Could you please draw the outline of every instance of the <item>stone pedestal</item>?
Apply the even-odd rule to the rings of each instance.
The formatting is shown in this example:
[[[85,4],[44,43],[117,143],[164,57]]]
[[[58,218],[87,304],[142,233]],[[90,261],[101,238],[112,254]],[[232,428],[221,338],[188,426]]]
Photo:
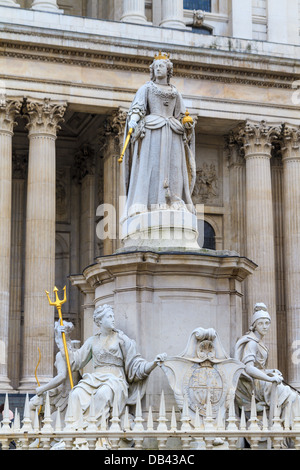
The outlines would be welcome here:
[[[110,304],[114,306],[116,326],[137,342],[137,349],[146,359],[151,360],[159,353],[165,352],[172,357],[184,350],[187,338],[196,327],[215,328],[228,354],[232,354],[237,338],[243,334],[242,326],[241,285],[245,278],[253,272],[256,266],[252,262],[233,253],[221,252],[209,252],[203,250],[202,254],[192,254],[140,252],[119,254],[98,258],[96,263],[86,268],[81,276],[71,276],[71,283],[79,287],[86,298],[86,305],[84,323],[84,340],[94,334],[92,316],[90,307],[91,287],[94,291],[94,300],[95,306]],[[174,396],[162,371],[158,368],[150,377],[147,387],[148,407],[151,403],[158,410],[161,390],[165,390],[168,412],[174,404]]]
[[[198,239],[197,216],[187,211],[166,210],[162,211],[157,210],[140,214],[129,218],[122,223],[122,232],[121,237],[123,246],[118,252],[141,249],[145,250],[164,251],[199,251]]]

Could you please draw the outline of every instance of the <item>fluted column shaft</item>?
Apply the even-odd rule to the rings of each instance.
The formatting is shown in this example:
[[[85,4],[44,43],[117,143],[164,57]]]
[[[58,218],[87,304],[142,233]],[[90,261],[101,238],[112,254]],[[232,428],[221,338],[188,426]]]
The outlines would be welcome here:
[[[63,13],[63,10],[60,10],[57,3],[57,0],[34,0],[32,4],[31,9],[35,10],[46,11]]]
[[[17,100],[9,100],[3,97],[0,102],[0,229],[0,326],[0,390],[7,390],[11,389],[10,381],[8,377],[8,345],[9,323],[10,281],[11,232],[11,220],[12,178],[12,142],[13,130],[15,123],[15,116],[19,113],[21,106],[21,102]]]
[[[27,102],[27,112],[29,136],[29,154],[27,196],[25,270],[24,323],[24,342],[22,376],[20,386],[21,390],[30,390],[36,386],[35,375],[35,369],[38,359],[38,347],[41,352],[41,362],[39,366],[39,379],[41,383],[49,380],[53,375],[53,364],[54,308],[49,306],[44,290],[52,291],[55,285],[55,249],[56,191],[56,152],[55,145],[58,123],[62,120],[65,110],[65,106],[50,103],[50,99],[43,102]]]
[[[300,179],[300,128],[291,126],[285,126],[283,139],[284,143],[283,153],[283,199],[284,255],[285,277],[286,310],[287,332],[287,351],[289,356],[288,367],[288,378],[290,384],[300,389],[300,378],[299,359],[300,335],[300,270],[299,266],[300,246],[300,187],[299,183]],[[295,359],[292,353],[296,353]]]
[[[12,197],[12,215],[11,238],[11,260],[10,283],[10,307],[9,330],[8,359],[8,365],[9,375],[13,388],[17,389],[19,385],[20,373],[21,349],[21,326],[22,304],[23,276],[24,246],[25,235],[24,231],[26,188],[26,179],[28,162],[27,155],[13,153]]]
[[[264,302],[267,306],[272,319],[270,330],[266,339],[269,349],[269,367],[277,367],[277,361],[276,293],[275,272],[274,229],[271,175],[271,168],[270,164],[272,143],[272,139],[280,134],[281,128],[271,124],[248,122],[240,133],[246,160],[246,210],[247,256],[259,266],[248,280],[247,288],[249,320],[252,316],[255,302]]]
[[[162,18],[160,26],[165,27],[182,29],[186,27],[184,20],[183,11],[183,0],[171,0],[173,1],[166,0],[162,0]]]
[[[123,11],[121,19],[121,21],[125,22],[140,23],[146,23],[147,19],[145,13],[145,0],[123,0]]]
[[[122,165],[119,165],[118,158],[122,150],[124,138],[124,132],[127,113],[117,109],[105,122],[101,135],[102,150],[104,158],[103,179],[103,200],[104,204],[112,207],[112,216],[108,233],[108,237],[103,239],[103,254],[106,256],[114,253],[120,246],[119,222],[122,210],[121,189],[121,175]]]
[[[15,7],[20,7],[20,5],[15,1],[17,0],[0,0],[0,6],[4,6]]]

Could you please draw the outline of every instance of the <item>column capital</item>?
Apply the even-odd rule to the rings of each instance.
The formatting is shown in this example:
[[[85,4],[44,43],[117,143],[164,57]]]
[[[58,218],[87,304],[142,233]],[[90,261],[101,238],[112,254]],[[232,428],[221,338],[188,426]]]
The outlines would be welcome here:
[[[13,134],[13,130],[16,124],[15,117],[20,113],[23,99],[7,98],[6,95],[0,95],[0,133],[6,133]]]
[[[242,145],[246,159],[254,157],[259,158],[271,158],[271,151],[273,143],[281,137],[282,131],[282,124],[263,121],[256,121],[248,120],[239,126],[235,132],[236,141]]]
[[[28,122],[26,127],[29,131],[29,136],[45,134],[56,138],[57,133],[60,128],[59,124],[63,121],[67,105],[66,103],[51,102],[51,99],[46,98],[44,100],[26,101],[24,113],[24,117]]]
[[[283,162],[292,161],[300,161],[300,126],[289,124],[284,124],[283,130],[282,141],[282,158]]]
[[[115,153],[119,153],[121,151],[120,148],[123,144],[125,125],[127,117],[127,111],[123,110],[119,108],[107,117],[98,133],[99,144],[101,151],[108,155],[115,157]]]
[[[80,184],[81,184],[85,176],[89,175],[91,176],[95,175],[96,168],[95,157],[95,151],[89,144],[84,144],[75,155],[74,165],[73,170],[73,178]]]

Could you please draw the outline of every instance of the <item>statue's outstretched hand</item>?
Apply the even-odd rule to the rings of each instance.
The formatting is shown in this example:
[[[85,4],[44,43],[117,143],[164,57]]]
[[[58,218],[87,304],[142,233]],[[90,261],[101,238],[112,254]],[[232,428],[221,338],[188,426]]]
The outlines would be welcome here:
[[[164,361],[166,360],[167,356],[167,354],[165,353],[161,353],[156,356],[155,361],[158,366],[161,366]]]

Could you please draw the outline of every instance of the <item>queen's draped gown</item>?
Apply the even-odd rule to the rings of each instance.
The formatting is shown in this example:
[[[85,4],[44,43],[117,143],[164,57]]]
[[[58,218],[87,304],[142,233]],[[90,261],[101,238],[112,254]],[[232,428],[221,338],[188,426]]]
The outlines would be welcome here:
[[[164,91],[151,80],[138,90],[130,108],[126,125],[125,136],[128,132],[130,119],[133,114],[138,114],[141,118],[131,140],[131,144],[125,154],[124,169],[124,188],[127,199],[123,220],[134,215],[152,210],[172,209],[177,210],[188,210],[194,213],[194,208],[191,196],[194,188],[196,171],[194,152],[194,128],[188,132],[182,124],[182,119],[186,111],[182,97],[175,87],[171,84],[171,91]]]
[[[91,397],[94,396],[95,413],[98,424],[100,424],[103,414],[107,420],[110,415],[113,405],[116,403],[119,415],[122,414],[126,405],[132,405],[136,403],[138,389],[140,393],[141,398],[145,392],[146,380],[148,376],[145,370],[147,363],[137,352],[135,342],[129,338],[121,330],[114,330],[110,335],[104,339],[100,333],[88,339],[80,349],[70,352],[70,359],[72,370],[79,370],[86,366],[91,360],[93,364],[93,373],[85,373],[77,385],[72,390],[69,398],[69,402],[75,422],[79,422],[80,416],[80,407],[84,418],[88,419],[90,411]]]

